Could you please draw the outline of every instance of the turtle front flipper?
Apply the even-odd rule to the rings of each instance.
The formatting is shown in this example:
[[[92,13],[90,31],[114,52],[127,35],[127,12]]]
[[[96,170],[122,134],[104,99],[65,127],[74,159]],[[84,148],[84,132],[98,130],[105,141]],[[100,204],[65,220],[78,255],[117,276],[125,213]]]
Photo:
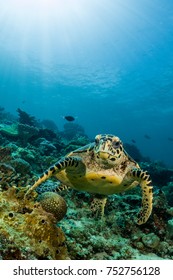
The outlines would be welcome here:
[[[140,186],[141,186],[142,192],[142,204],[141,209],[138,215],[137,225],[138,224],[140,225],[146,223],[151,214],[152,210],[152,200],[153,198],[152,187],[153,189],[152,184],[150,177],[150,176],[147,172],[140,169],[135,169],[127,173],[127,175],[133,180],[138,181]]]
[[[66,157],[61,159],[47,170],[41,175],[31,188],[28,189],[25,195],[25,198],[32,193],[31,192],[33,191],[42,183],[46,181],[48,179],[53,176],[56,176],[57,173],[65,169],[75,170],[77,169],[78,171],[78,168],[80,172],[84,171],[84,167],[85,167],[80,157]]]

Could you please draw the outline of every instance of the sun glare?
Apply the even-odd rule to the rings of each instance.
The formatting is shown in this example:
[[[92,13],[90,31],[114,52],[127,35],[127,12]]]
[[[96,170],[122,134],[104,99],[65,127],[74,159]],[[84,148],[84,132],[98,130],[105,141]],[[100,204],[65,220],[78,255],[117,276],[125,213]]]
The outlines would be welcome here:
[[[54,17],[59,18],[66,20],[69,20],[70,13],[72,16],[74,12],[79,13],[77,12],[82,12],[82,6],[84,10],[86,7],[87,1],[73,0],[11,0],[9,6],[9,1],[7,1],[8,5],[8,11],[11,15],[16,16],[17,20],[23,20],[26,16],[26,19],[31,21],[36,18],[39,17],[44,19],[44,18],[48,17],[49,19]]]
[[[34,58],[39,59],[39,62],[45,61],[52,65],[52,61],[58,61],[58,63],[82,63],[82,59],[88,58],[87,63],[96,59],[100,63],[101,59],[107,57],[112,62],[112,56],[107,51],[107,46],[111,47],[113,56],[115,52],[119,58],[123,52],[122,59],[125,57],[127,45],[126,42],[128,39],[128,45],[133,44],[136,39],[137,46],[139,40],[133,34],[137,33],[138,24],[145,25],[146,19],[138,12],[143,13],[143,8],[138,9],[133,6],[129,6],[129,1],[125,2],[120,0],[5,0],[7,1],[0,0],[1,7],[0,12],[1,40],[1,46],[9,53],[25,62],[30,61],[34,62]],[[137,3],[137,0],[131,1]]]

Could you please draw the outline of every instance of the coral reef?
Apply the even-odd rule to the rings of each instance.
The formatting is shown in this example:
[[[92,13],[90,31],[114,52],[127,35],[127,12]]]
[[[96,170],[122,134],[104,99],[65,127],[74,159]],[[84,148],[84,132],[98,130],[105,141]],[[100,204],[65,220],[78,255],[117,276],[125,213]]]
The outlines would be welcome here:
[[[3,189],[7,189],[14,184],[14,182],[16,179],[16,174],[15,169],[11,167],[11,166],[4,163],[0,163],[0,188]]]
[[[3,136],[7,137],[7,139],[12,140],[18,139],[18,128],[17,123],[12,123],[14,124],[0,124],[0,134]]]
[[[61,136],[67,139],[68,140],[70,140],[76,137],[77,138],[81,136],[86,136],[85,133],[84,129],[81,125],[74,123],[68,123],[64,124],[64,131],[61,132]]]
[[[37,122],[35,117],[30,115],[24,111],[19,108],[18,107],[17,111],[19,115],[19,123],[26,125],[33,126],[37,126]]]
[[[26,146],[28,142],[33,136],[38,135],[38,130],[36,127],[25,124],[17,123],[9,125],[0,125],[0,132],[3,136],[7,137],[8,140],[15,140],[15,138],[17,142],[17,140],[22,144],[20,145]]]
[[[149,162],[151,163],[145,162],[143,162],[140,164],[143,169],[147,169],[152,178],[153,183],[156,185],[160,187],[164,186],[168,183],[173,181],[173,169],[167,168],[160,163],[158,162]]]
[[[173,218],[169,220],[168,219],[167,232],[168,230],[167,235],[170,239],[171,238],[173,237]]]
[[[11,166],[16,169],[14,170],[18,173],[20,173],[20,174],[25,176],[27,173],[28,175],[32,174],[32,173],[31,169],[32,170],[31,166],[28,162],[23,159],[17,158],[18,159],[14,159],[10,161]]]
[[[44,210],[39,203],[32,200],[23,201],[24,188],[20,189],[13,186],[6,191],[0,192],[0,198],[1,202],[0,209],[0,243],[1,241],[0,253],[1,259],[68,259],[68,256],[65,243],[65,237],[61,229],[56,226],[56,220],[54,216]]]
[[[7,161],[11,160],[11,152],[12,152],[10,147],[4,147],[0,146],[0,160],[1,164],[3,162],[9,162]]]
[[[38,186],[37,191],[38,194],[43,194],[45,192],[57,192],[59,187],[61,186],[61,183],[59,181],[55,180],[56,181],[49,180],[44,183]]]
[[[49,155],[55,150],[56,150],[55,144],[54,146],[50,141],[49,141],[43,138],[39,145],[40,145],[40,151],[42,155]]]
[[[169,204],[169,205],[173,206],[173,180],[172,182],[168,182],[165,186],[162,186],[162,190],[165,194],[167,199],[167,201]]]
[[[74,123],[65,123],[64,130],[60,132],[54,123],[47,121],[40,123],[33,117],[22,111],[18,112],[20,116],[18,120],[9,121],[6,112],[0,108],[0,116],[1,120],[0,129],[0,253],[0,259],[76,259],[80,260],[93,259],[173,259],[173,170],[164,166],[160,163],[152,162],[143,157],[135,145],[126,144],[127,152],[139,162],[141,167],[150,173],[154,186],[153,212],[147,223],[141,226],[136,224],[134,218],[141,203],[141,192],[140,187],[122,194],[110,196],[105,207],[105,216],[101,219],[97,219],[91,214],[90,207],[93,196],[87,193],[72,190],[59,192],[63,188],[60,182],[52,178],[37,188],[37,193],[27,201],[23,200],[25,186],[32,185],[38,176],[49,166],[54,164],[60,157],[64,156],[69,152],[90,142],[82,127]],[[61,197],[56,193],[57,190]]]
[[[163,193],[156,194],[156,198],[152,216],[146,224],[141,226],[136,225],[134,220],[135,212],[134,205],[140,205],[140,193],[134,197],[134,191],[132,190],[127,194],[110,196],[106,206],[105,216],[100,220],[91,217],[90,204],[92,197],[85,193],[73,191],[62,194],[68,202],[68,206],[67,217],[60,222],[60,225],[66,234],[68,251],[71,259],[76,259],[80,260],[89,259],[167,259],[173,259],[172,221],[173,209],[170,215],[170,207],[165,204],[165,198]]]
[[[57,139],[59,138],[58,135],[52,130],[47,128],[41,129],[43,128],[39,129],[38,137],[40,138],[44,138],[49,141],[51,141],[57,138]]]
[[[9,164],[5,163],[0,163],[0,188],[3,189],[7,189],[12,186],[14,184],[18,186],[21,185],[26,185],[33,182],[33,178],[31,178],[31,173],[29,168],[28,167],[28,163],[18,159],[19,160],[11,160]],[[27,174],[26,172],[27,170]]]
[[[21,142],[22,146],[26,146],[31,138],[36,135],[38,135],[38,129],[36,127],[25,124],[19,123],[18,126],[18,136]]]

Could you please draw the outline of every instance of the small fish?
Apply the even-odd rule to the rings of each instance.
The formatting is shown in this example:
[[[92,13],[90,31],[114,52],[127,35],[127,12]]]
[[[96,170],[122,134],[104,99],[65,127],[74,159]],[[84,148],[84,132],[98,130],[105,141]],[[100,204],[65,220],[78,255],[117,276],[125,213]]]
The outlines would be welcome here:
[[[168,137],[168,138],[169,141],[173,141],[173,138],[172,137]]]
[[[133,139],[131,139],[132,144],[133,143],[135,143],[137,142]]]
[[[149,140],[150,139],[152,138],[148,135],[146,134],[145,133],[144,137]]]
[[[75,120],[76,119],[72,116],[64,116],[64,120],[65,119],[70,122]]]

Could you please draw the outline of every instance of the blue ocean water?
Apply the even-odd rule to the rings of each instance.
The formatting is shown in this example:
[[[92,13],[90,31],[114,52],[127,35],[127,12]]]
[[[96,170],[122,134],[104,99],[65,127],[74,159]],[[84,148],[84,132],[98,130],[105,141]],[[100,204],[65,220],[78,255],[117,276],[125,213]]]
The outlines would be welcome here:
[[[173,107],[173,0],[168,0],[71,0],[0,0],[0,105],[13,114],[17,115],[16,109],[19,108],[40,119],[53,119],[61,131],[65,122],[62,116],[69,115],[77,117],[76,122],[84,127],[87,135],[92,139],[98,133],[108,133],[117,135],[125,142],[131,143],[132,139],[136,140],[136,145],[144,156],[148,156],[155,161],[162,161],[169,166],[173,167]]]

